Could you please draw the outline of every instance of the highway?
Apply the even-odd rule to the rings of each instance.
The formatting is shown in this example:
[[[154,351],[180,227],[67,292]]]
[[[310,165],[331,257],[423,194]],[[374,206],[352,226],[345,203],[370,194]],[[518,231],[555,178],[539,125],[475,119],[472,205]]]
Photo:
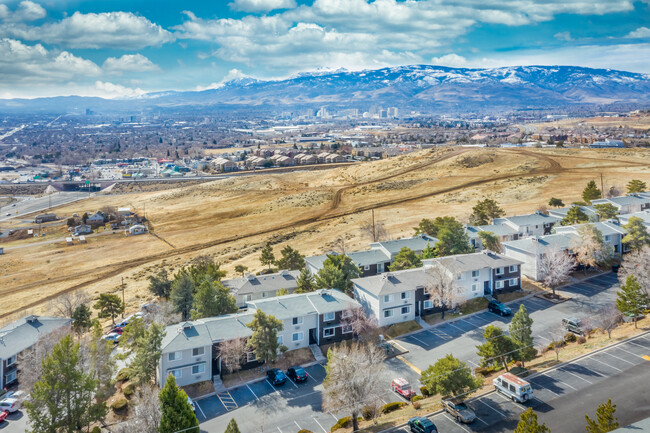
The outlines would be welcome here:
[[[24,200],[5,206],[0,209],[0,222],[21,217],[28,214],[46,212],[50,207],[52,208],[74,202],[89,197],[88,192],[57,192],[52,194],[36,198],[29,197]]]

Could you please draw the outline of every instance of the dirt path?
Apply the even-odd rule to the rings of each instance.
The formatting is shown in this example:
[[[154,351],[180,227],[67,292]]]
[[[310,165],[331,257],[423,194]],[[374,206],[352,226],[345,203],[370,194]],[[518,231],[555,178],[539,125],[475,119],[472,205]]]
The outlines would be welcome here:
[[[471,150],[466,148],[462,148],[453,151],[441,157],[418,164],[366,181],[341,187],[336,192],[329,208],[310,217],[258,231],[216,239],[201,243],[173,249],[152,255],[107,265],[96,269],[92,278],[53,293],[11,311],[0,314],[0,319],[8,316],[37,306],[66,293],[78,290],[112,277],[117,276],[130,269],[163,259],[195,252],[247,238],[271,234],[279,231],[322,222],[379,208],[391,206],[435,196],[472,187],[509,179],[546,174],[555,174],[574,171],[565,168],[551,156],[529,151],[515,149],[507,151],[537,158],[546,162],[547,167],[535,169],[525,173],[508,174],[489,178],[478,179],[420,194],[382,201],[377,203],[361,206],[341,212],[336,212],[341,203],[343,194],[353,188],[388,180],[431,166]],[[5,295],[49,284],[82,278],[89,275],[86,271],[53,278],[6,289],[0,289],[0,294]],[[645,165],[647,164],[630,162],[625,165]],[[602,160],[608,162],[612,160]]]

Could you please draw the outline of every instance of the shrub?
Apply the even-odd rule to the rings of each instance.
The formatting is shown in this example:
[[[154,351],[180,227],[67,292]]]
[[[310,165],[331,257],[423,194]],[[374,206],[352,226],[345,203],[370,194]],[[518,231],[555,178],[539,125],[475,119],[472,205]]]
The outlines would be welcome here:
[[[564,339],[565,342],[568,343],[576,342],[577,338],[575,334],[570,332],[565,334]]]
[[[132,369],[128,367],[126,367],[121,370],[117,373],[116,380],[119,381],[126,381],[131,379],[134,373]]]
[[[309,430],[305,429],[304,429],[300,429],[302,430],[298,431],[298,433],[314,433]]]
[[[348,428],[352,426],[352,421],[350,416],[346,416],[338,420],[336,424],[331,428],[332,433],[336,430],[343,428]]]
[[[367,421],[372,420],[376,415],[376,408],[372,406],[367,406],[363,408],[362,413],[363,419]]]
[[[415,395],[417,396],[412,397],[411,401],[414,402],[416,402],[421,400],[425,397],[419,395]]]
[[[421,403],[420,403],[416,401],[417,402],[413,402],[413,407],[415,410],[419,410],[421,407]]]
[[[90,433],[101,433],[101,430],[99,426],[95,426],[95,428],[94,426]]]
[[[116,412],[120,411],[124,409],[128,406],[128,402],[125,398],[121,398],[111,403],[111,408]]]
[[[583,336],[579,336],[577,339],[577,341],[579,344],[583,344],[586,343],[587,339]]]
[[[475,373],[484,376],[490,375],[489,374],[492,372],[486,367],[479,367],[475,368]]]
[[[430,393],[427,387],[426,386],[422,386],[421,388],[420,386],[420,390],[423,397],[429,397],[430,395]]]
[[[381,412],[382,414],[386,414],[394,411],[397,410],[406,405],[406,403],[404,402],[390,402],[392,403],[388,403],[383,406],[382,405]]]
[[[123,387],[122,386],[122,391],[125,396],[128,397],[132,396],[135,392],[135,390],[136,388],[134,383],[129,383],[129,384]]]

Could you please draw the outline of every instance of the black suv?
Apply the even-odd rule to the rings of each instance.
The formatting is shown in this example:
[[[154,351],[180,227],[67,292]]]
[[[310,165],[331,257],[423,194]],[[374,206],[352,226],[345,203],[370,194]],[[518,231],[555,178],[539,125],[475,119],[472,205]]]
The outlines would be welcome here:
[[[303,368],[299,366],[294,366],[296,367],[291,367],[287,370],[287,374],[289,378],[290,378],[295,382],[301,382],[306,381],[308,377],[307,374]]]
[[[439,433],[435,425],[432,421],[427,418],[423,417],[414,417],[408,420],[408,425],[412,433]]]
[[[504,304],[496,300],[491,300],[488,305],[488,310],[497,314],[499,314],[502,316],[508,316],[512,314],[512,310]]]
[[[275,368],[276,369],[271,369],[267,371],[267,377],[269,381],[272,385],[282,385],[284,384],[286,380],[286,376],[282,370]]]

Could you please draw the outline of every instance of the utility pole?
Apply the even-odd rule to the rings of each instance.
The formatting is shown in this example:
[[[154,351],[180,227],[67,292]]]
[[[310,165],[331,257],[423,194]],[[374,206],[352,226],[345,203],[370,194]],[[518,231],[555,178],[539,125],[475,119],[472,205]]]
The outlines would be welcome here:
[[[374,209],[371,209],[372,217],[372,224],[373,238],[373,242],[375,242],[377,241],[377,237],[375,223]]]
[[[124,285],[124,281],[123,276],[121,279],[122,283],[121,284],[123,303],[122,318],[124,318],[125,308],[125,300]]]
[[[606,197],[605,196],[605,190],[604,188],[603,175],[601,171],[600,176],[601,180],[601,184],[602,198]]]

